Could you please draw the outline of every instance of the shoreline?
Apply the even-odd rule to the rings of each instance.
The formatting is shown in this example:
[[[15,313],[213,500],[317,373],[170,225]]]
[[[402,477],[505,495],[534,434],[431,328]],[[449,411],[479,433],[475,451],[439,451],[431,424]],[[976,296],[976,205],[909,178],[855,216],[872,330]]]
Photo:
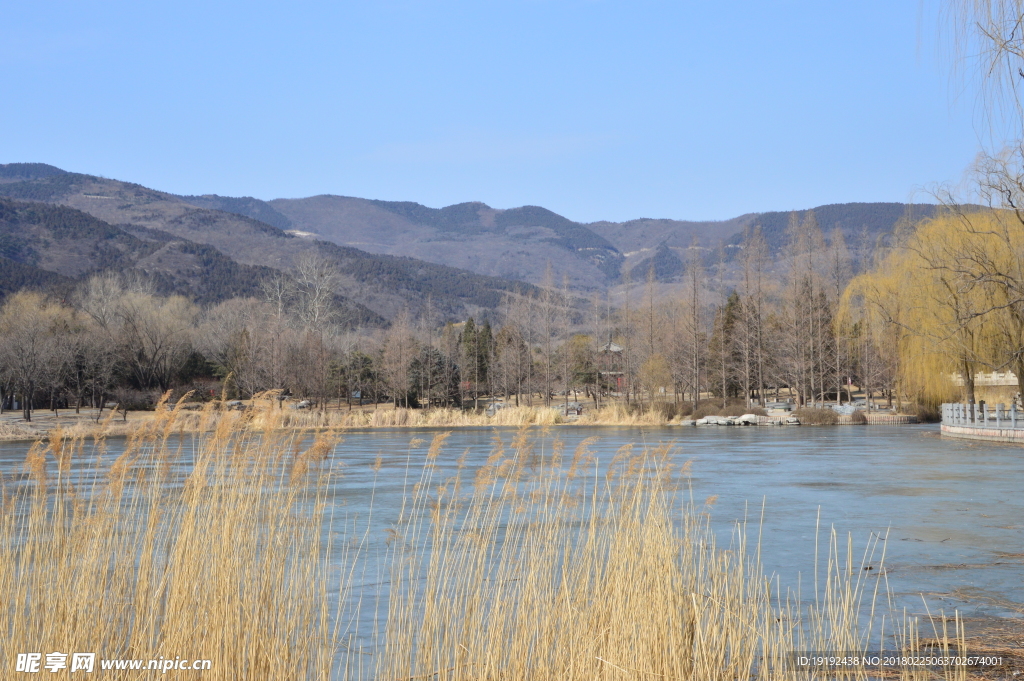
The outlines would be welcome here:
[[[1024,430],[1020,429],[954,425],[942,424],[940,430],[942,436],[959,439],[1015,444],[1019,445],[1024,444]]]
[[[603,427],[689,427],[708,428],[738,426],[736,417],[712,417],[723,422],[697,425],[686,417],[667,419],[653,411],[633,413],[617,404],[597,410],[584,411],[582,415],[564,416],[558,408],[524,407],[504,409],[492,415],[452,409],[411,409],[387,407],[352,409],[334,407],[325,411],[269,408],[261,412],[260,420],[272,419],[274,423],[256,424],[276,429],[316,431],[421,428],[564,427],[584,426]],[[59,413],[36,411],[32,423],[23,421],[19,412],[8,412],[0,416],[0,442],[34,442],[45,440],[59,430],[66,437],[96,436],[111,437],[128,437],[150,424],[159,414],[155,411],[129,411],[126,419],[119,413],[104,410],[97,421],[97,409],[84,409],[77,415],[73,411]],[[243,421],[253,418],[253,409],[221,409],[211,402],[198,408],[180,408],[181,430],[208,431],[214,429],[225,417]],[[870,414],[867,423],[854,423],[842,418],[835,424],[798,424],[803,425],[908,425],[917,423],[916,417],[890,414]],[[795,426],[785,423],[786,415],[757,416],[756,426]]]

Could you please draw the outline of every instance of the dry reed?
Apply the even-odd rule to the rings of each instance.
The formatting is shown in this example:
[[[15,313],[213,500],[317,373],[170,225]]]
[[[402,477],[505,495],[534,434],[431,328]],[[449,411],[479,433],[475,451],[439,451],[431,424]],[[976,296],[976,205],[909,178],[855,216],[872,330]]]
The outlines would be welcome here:
[[[492,414],[452,408],[408,409],[382,405],[376,409],[359,409],[301,410],[279,407],[265,395],[253,400],[248,415],[254,426],[265,429],[272,425],[278,428],[303,431],[323,429],[421,427],[526,426],[577,425],[626,426],[664,425],[679,419],[669,419],[658,409],[631,409],[624,404],[612,403],[599,409],[588,408],[577,418],[567,417],[558,403],[551,407],[508,407]],[[91,421],[83,419],[61,425],[67,437],[92,437],[99,433],[107,437],[129,437],[159,415],[149,412],[131,412],[128,419],[105,419],[101,429]],[[245,412],[220,410],[214,401],[200,411],[180,411],[175,418],[178,429],[193,431],[203,428],[212,429],[223,419],[239,424]],[[0,424],[0,440],[33,440],[40,436],[40,430],[13,424]]]
[[[625,404],[613,403],[599,409],[585,409],[582,415],[574,419],[566,417],[559,403],[549,407],[518,406],[501,409],[492,414],[452,408],[408,409],[383,405],[376,409],[348,410],[344,409],[316,410],[277,409],[259,412],[258,420],[273,419],[282,427],[306,429],[319,428],[414,427],[525,426],[545,426],[566,424],[628,426],[641,425],[664,425],[669,421],[655,409],[642,410],[630,409]]]
[[[798,419],[802,425],[836,425],[840,422],[839,415],[836,411],[828,408],[802,407],[793,411],[792,415]]]
[[[0,440],[16,440],[33,439],[38,436],[37,432],[20,424],[10,423],[0,423]]]
[[[233,423],[190,440],[172,437],[182,432],[181,413],[164,411],[129,438],[121,455],[105,470],[95,468],[80,478],[70,476],[71,462],[92,453],[101,459],[107,444],[101,435],[94,440],[52,432],[48,442],[33,446],[26,464],[31,480],[18,485],[9,479],[4,490],[4,513],[0,525],[0,591],[6,599],[0,614],[0,656],[11,673],[16,654],[30,652],[95,652],[98,658],[158,659],[162,657],[212,660],[210,671],[174,671],[177,679],[328,679],[337,644],[328,611],[326,547],[320,544],[324,520],[324,467],[315,465],[328,444],[322,440],[293,456],[297,437],[237,428]],[[104,671],[103,679],[150,678],[150,672]],[[187,475],[176,466],[190,463]]]
[[[72,483],[72,462],[108,445],[101,435],[92,440],[59,432],[32,447],[26,461],[30,481],[6,481],[0,530],[1,656],[8,663],[24,651],[95,651],[107,658],[153,659],[170,654],[214,661],[210,672],[174,672],[178,679],[434,679],[446,681],[565,679],[810,679],[787,661],[794,650],[862,651],[884,638],[906,653],[922,647],[914,619],[887,614],[884,631],[867,627],[887,593],[880,582],[855,562],[853,546],[833,536],[813,604],[781,591],[762,570],[759,547],[748,545],[746,527],[737,527],[729,547],[718,547],[707,509],[689,501],[671,448],[624,448],[603,468],[585,440],[570,456],[559,445],[537,454],[524,426],[508,444],[497,438],[490,457],[472,473],[460,458],[460,473],[450,480],[435,479],[446,433],[434,437],[417,480],[410,481],[386,548],[387,594],[346,594],[352,575],[365,570],[365,535],[349,527],[330,543],[322,541],[333,511],[325,491],[332,472],[333,431],[305,438],[295,430],[297,415],[265,401],[251,412],[188,414],[165,409],[127,440],[122,454],[110,465]],[[350,643],[354,630],[339,609],[354,601],[359,611],[382,604],[380,644],[369,657]],[[937,644],[955,651],[964,641],[958,620]],[[150,678],[143,673],[107,671],[104,679]],[[946,671],[945,678],[964,678],[959,669]],[[866,678],[870,670],[858,669],[849,678]]]

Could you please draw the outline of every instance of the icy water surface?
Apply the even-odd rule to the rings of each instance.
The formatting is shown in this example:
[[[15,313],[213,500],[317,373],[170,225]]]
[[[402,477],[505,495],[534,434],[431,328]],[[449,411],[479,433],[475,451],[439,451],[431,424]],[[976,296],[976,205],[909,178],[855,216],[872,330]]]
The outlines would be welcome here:
[[[782,585],[796,585],[797,572],[803,573],[804,597],[813,571],[816,520],[820,517],[819,541],[823,547],[832,526],[843,540],[851,534],[856,547],[866,546],[872,535],[888,536],[884,569],[890,585],[912,612],[924,612],[922,593],[933,611],[958,609],[966,616],[1024,616],[1024,447],[940,438],[937,426],[865,427],[651,428],[573,427],[549,429],[537,444],[538,450],[550,449],[554,438],[562,439],[569,454],[581,439],[596,436],[600,439],[591,448],[607,463],[623,444],[676,443],[678,462],[690,461],[693,498],[699,503],[716,494],[712,519],[725,544],[736,521],[747,517],[749,534],[755,539],[763,508],[762,557],[767,571],[779,573]],[[352,511],[368,505],[372,462],[379,453],[384,457],[384,470],[397,471],[404,462],[411,437],[426,440],[412,456],[417,466],[435,430],[379,430],[348,433],[338,453],[348,462],[337,492]],[[514,429],[456,429],[446,442],[435,481],[455,472],[455,461],[469,448],[469,462],[482,462],[491,450],[496,432],[508,443]],[[375,508],[382,526],[397,517],[397,500],[402,494],[402,477],[392,474],[377,477]]]

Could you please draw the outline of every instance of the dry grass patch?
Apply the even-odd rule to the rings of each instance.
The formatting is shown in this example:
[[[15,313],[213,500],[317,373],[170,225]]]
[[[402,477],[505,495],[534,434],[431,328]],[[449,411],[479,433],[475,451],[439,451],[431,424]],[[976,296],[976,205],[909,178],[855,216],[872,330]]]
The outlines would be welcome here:
[[[15,440],[34,439],[38,436],[37,432],[30,428],[16,423],[0,423],[0,440]]]
[[[793,411],[792,415],[799,419],[801,425],[837,425],[839,422],[839,416],[836,411],[828,408],[802,407]]]

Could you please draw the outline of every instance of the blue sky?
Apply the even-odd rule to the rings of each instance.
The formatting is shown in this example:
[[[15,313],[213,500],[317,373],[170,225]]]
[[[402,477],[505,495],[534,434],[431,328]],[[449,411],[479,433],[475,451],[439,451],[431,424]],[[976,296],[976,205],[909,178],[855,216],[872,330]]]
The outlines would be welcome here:
[[[937,182],[957,180],[980,148],[976,95],[950,76],[950,60],[939,55],[937,0],[844,3],[797,0],[693,2],[554,0],[315,2],[36,2],[9,0],[0,23],[0,162],[37,161],[180,193],[296,197],[325,193],[443,205],[478,199],[498,208],[539,204],[579,221],[634,218],[725,219],[745,212],[802,208],[834,202],[927,200],[919,191]]]

